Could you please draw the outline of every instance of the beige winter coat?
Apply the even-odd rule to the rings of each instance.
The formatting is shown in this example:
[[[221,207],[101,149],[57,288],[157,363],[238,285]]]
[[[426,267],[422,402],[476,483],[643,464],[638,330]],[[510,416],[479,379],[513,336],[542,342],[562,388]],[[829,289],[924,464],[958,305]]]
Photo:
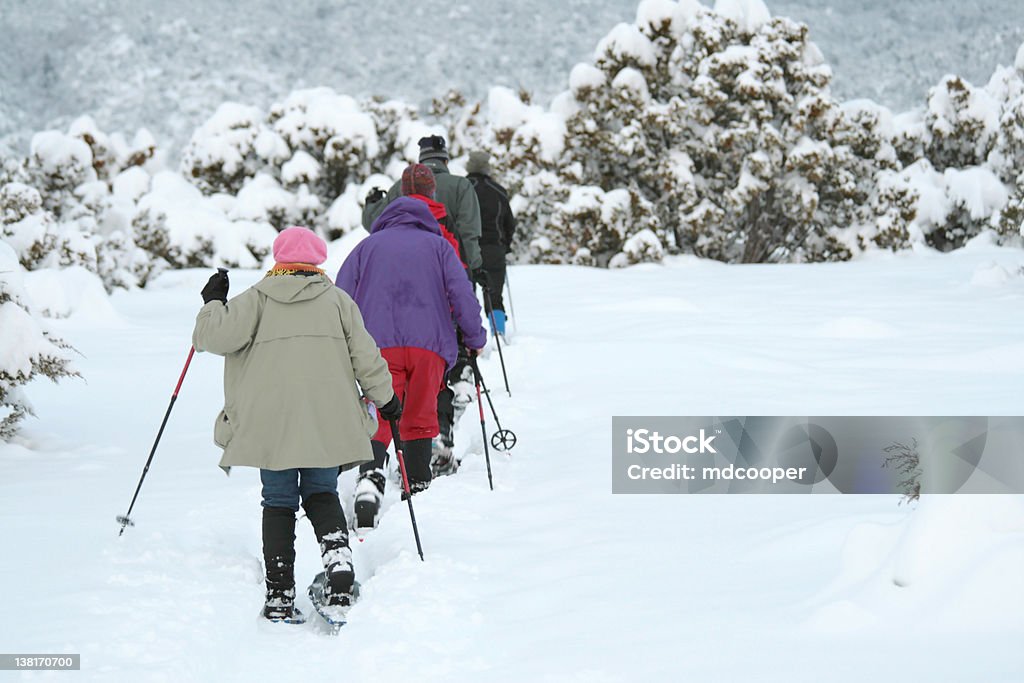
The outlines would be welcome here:
[[[324,275],[284,275],[268,277],[225,304],[215,300],[203,306],[198,315],[192,341],[196,349],[224,356],[225,405],[215,424],[214,439],[224,450],[221,467],[241,465],[277,470],[306,467],[352,466],[373,459],[369,439],[376,426],[361,399],[357,381],[367,397],[380,407],[393,397],[392,377],[353,300]]]

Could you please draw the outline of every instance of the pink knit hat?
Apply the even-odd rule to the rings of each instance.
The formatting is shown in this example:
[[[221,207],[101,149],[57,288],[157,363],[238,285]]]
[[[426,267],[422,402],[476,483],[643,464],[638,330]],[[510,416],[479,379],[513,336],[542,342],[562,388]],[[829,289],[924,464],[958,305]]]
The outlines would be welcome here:
[[[273,244],[273,255],[276,263],[299,263],[315,265],[321,265],[327,258],[327,247],[325,242],[314,232],[309,228],[294,226],[284,230],[278,235]]]

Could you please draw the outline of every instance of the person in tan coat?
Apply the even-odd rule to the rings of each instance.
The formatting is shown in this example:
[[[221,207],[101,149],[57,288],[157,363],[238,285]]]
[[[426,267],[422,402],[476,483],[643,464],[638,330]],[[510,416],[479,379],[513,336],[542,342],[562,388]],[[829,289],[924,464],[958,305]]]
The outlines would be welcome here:
[[[301,503],[317,535],[328,580],[326,593],[328,606],[344,609],[350,604],[354,577],[345,519],[337,494],[338,472],[373,459],[369,438],[376,430],[376,421],[359,392],[378,407],[383,419],[399,419],[402,407],[392,388],[391,375],[353,300],[316,267],[326,260],[326,243],[308,228],[292,227],[281,232],[272,246],[276,264],[259,283],[227,302],[228,280],[225,271],[213,275],[203,290],[204,305],[197,316],[193,337],[195,349],[224,356],[224,406],[215,423],[214,440],[224,451],[220,467],[249,466],[260,468],[263,500],[263,543],[267,590],[263,616],[273,621],[302,622],[302,614],[295,608],[294,547],[295,514]]]

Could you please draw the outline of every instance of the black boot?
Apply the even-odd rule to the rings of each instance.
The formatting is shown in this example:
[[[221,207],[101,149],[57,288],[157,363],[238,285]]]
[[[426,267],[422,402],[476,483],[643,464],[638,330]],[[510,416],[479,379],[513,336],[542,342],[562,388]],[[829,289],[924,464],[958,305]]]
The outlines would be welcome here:
[[[295,596],[294,569],[295,556],[294,545],[295,513],[289,508],[264,507],[262,529],[264,558],[266,570],[266,600],[262,615],[269,620],[301,623],[304,617],[294,604]]]
[[[381,502],[384,492],[386,478],[384,472],[388,455],[386,448],[383,443],[371,439],[374,461],[360,466],[360,476],[356,486],[354,508],[356,516],[356,529],[376,529]]]
[[[444,444],[449,446],[453,445],[454,437],[455,409],[453,403],[454,393],[451,388],[446,386],[438,393],[437,400],[437,411],[439,427],[439,438]]]
[[[455,408],[452,401],[454,394],[452,389],[446,387],[437,396],[437,411],[439,427],[439,435],[432,440],[431,468],[433,477],[453,474],[457,471],[459,462],[454,458],[454,432]]]
[[[381,502],[384,492],[386,478],[382,470],[372,470],[367,472],[361,473],[356,486],[354,508],[356,516],[356,526],[359,530],[376,528],[379,515]]]
[[[431,438],[409,440],[403,443],[403,454],[411,493],[415,494],[427,488],[432,478],[431,467]]]
[[[303,506],[316,534],[320,547],[327,580],[325,594],[327,606],[347,606],[351,604],[351,595],[355,579],[351,551],[348,544],[348,533],[347,526],[338,496],[332,493],[318,493],[311,496],[304,502]]]

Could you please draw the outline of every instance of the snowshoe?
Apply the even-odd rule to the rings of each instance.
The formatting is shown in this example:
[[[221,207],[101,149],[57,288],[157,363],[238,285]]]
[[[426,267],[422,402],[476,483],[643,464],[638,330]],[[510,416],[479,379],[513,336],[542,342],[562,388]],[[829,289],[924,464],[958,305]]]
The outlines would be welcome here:
[[[465,380],[461,380],[452,384],[451,387],[454,395],[452,400],[452,404],[454,408],[454,416],[453,425],[458,423],[459,419],[469,404],[473,402],[475,394],[475,385],[471,382]]]
[[[268,590],[264,607],[261,614],[264,619],[276,623],[301,624],[305,622],[305,617],[302,613],[294,604],[295,592],[294,588],[284,591]]]
[[[430,481],[414,481],[410,483],[410,489],[411,495],[415,495],[429,488]],[[401,496],[401,501],[406,501],[409,497],[410,494],[405,493],[403,489]]]
[[[332,591],[332,581],[328,581],[327,571],[318,573],[308,588],[307,594],[315,610],[331,630],[336,633],[340,628],[346,624],[349,610],[358,598],[360,587],[359,583],[352,580],[350,584],[350,591],[342,593]]]
[[[441,437],[435,437],[432,441],[432,449],[430,466],[433,477],[456,474],[460,462],[454,457],[452,445],[445,443],[445,439]]]

